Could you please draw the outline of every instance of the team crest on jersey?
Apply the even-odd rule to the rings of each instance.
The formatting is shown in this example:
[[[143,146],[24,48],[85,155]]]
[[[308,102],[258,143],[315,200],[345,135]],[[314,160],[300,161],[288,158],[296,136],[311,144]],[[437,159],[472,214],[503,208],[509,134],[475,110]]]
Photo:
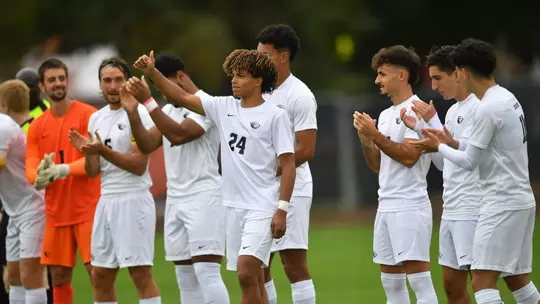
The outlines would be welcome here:
[[[463,122],[464,118],[465,117],[459,116],[457,119],[457,123],[460,124]]]
[[[118,126],[119,130],[124,130],[126,127],[126,125],[122,123],[119,123]]]
[[[187,118],[189,113],[186,113],[183,115],[184,119]]]
[[[397,125],[401,124],[402,121],[401,118],[397,117],[399,118],[396,118],[396,124],[399,124]]]
[[[258,129],[260,126],[261,125],[257,122],[251,122],[250,124],[253,129]]]
[[[277,107],[285,110],[285,106],[281,105],[283,104],[278,104]]]

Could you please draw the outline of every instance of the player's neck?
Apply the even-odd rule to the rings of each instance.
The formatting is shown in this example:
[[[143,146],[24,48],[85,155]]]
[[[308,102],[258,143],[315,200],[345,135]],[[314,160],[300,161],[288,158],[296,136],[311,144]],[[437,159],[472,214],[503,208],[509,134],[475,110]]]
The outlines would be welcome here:
[[[494,79],[493,77],[486,79],[477,79],[472,89],[472,93],[476,95],[479,100],[482,100],[487,90],[492,87],[497,85],[497,84]]]
[[[111,103],[109,104],[110,110],[111,110],[115,111],[120,109],[122,107],[120,102],[116,103]]]
[[[458,91],[455,97],[456,101],[461,102],[465,100],[471,94],[468,92],[463,88]]]
[[[31,119],[29,112],[19,113],[10,112],[8,115],[19,125],[21,125],[27,121]]]
[[[395,95],[391,96],[392,103],[396,106],[404,102],[413,96],[412,88],[409,86],[398,91]]]
[[[251,96],[242,97],[240,103],[241,101],[241,107],[246,108],[251,108],[259,106],[264,103],[264,99],[263,99],[261,94],[255,94]]]
[[[285,67],[280,70],[278,70],[278,75],[276,83],[276,88],[279,88],[286,80],[291,74],[290,69],[289,67]]]
[[[51,104],[51,108],[52,114],[56,117],[62,117],[66,114],[70,107],[73,101],[70,99],[65,99],[61,101],[52,101]]]

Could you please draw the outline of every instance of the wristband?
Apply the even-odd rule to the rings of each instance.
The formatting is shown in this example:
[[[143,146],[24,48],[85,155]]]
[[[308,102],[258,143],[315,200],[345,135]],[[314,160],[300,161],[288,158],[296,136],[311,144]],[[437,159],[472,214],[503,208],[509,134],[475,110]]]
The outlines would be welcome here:
[[[150,97],[148,100],[143,103],[145,107],[148,111],[150,113],[154,110],[159,107],[159,106],[153,97]]]
[[[436,113],[428,123],[430,126],[431,127],[435,129],[443,129],[443,126],[441,122],[437,113]]]
[[[286,212],[288,211],[289,203],[288,201],[280,200],[278,202],[278,209],[280,209]]]

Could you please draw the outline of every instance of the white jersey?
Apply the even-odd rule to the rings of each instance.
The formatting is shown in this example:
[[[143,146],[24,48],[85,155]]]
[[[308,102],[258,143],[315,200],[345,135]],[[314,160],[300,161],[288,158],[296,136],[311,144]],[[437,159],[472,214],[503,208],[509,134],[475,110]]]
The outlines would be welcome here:
[[[424,153],[413,167],[409,168],[392,159],[381,150],[381,157],[379,175],[379,202],[378,211],[385,212],[391,212],[407,210],[416,210],[430,206],[430,202],[428,197],[426,176],[430,166],[431,157]],[[405,107],[409,115],[416,117],[411,108],[413,100],[420,100],[415,94],[404,102],[396,106],[392,106],[381,113],[378,120],[378,128],[381,133],[392,141],[398,143],[403,143],[405,139],[419,139],[418,134],[414,131],[405,126],[400,117],[400,110]]]
[[[468,143],[484,150],[479,166],[480,179],[485,183],[482,199],[482,210],[497,210],[502,211],[527,209],[535,206],[535,199],[530,184],[528,168],[527,139],[527,132],[524,113],[520,104],[513,94],[501,86],[495,85],[487,90],[478,107]]]
[[[43,191],[38,191],[27,181],[25,169],[26,137],[18,124],[8,116],[4,114],[0,114],[0,152],[6,156],[6,162],[0,176],[0,197],[3,206],[9,216],[14,218],[24,214],[36,212],[43,213],[45,208],[44,197]]]
[[[275,212],[279,198],[280,180],[277,176],[278,156],[287,153],[294,153],[294,147],[292,130],[286,111],[272,104],[265,102],[261,105],[253,108],[244,108],[240,106],[240,101],[231,96],[227,97],[200,96],[206,116],[212,120],[220,132],[221,142],[221,153],[223,184],[223,202],[227,207]]]
[[[163,107],[163,112],[177,122],[180,123],[187,118],[191,119],[196,122],[199,126],[205,130],[205,134],[199,138],[191,142],[181,145],[172,145],[170,141],[163,135],[163,144],[166,174],[167,176],[167,197],[174,200],[167,200],[168,203],[180,200],[192,199],[196,195],[205,192],[210,192],[217,190],[221,187],[221,178],[217,159],[220,142],[219,132],[211,120],[207,117],[202,116],[191,111],[183,107],[177,107],[170,104]],[[201,90],[194,95],[203,96],[209,96]]]
[[[130,155],[132,154],[132,144],[134,141],[128,116],[126,111],[122,108],[118,110],[111,110],[109,106],[106,106],[92,114],[89,120],[88,129],[92,135],[97,131],[105,145],[117,152]],[[101,157],[100,160],[100,168],[102,173],[101,180],[101,195],[131,192],[143,190],[147,190],[151,187],[152,183],[148,170],[148,164],[145,172],[142,176],[138,176],[122,169],[118,167]],[[139,104],[138,110],[143,126],[148,130],[152,128],[154,124],[148,112],[145,107]]]
[[[317,104],[316,100],[311,90],[300,80],[290,73],[288,78],[277,88],[270,94],[264,94],[263,97],[266,101],[276,105],[286,110],[289,116],[293,132],[297,132],[305,130],[317,129],[317,116],[316,118]],[[313,183],[310,168],[308,162],[306,162],[296,168],[296,176],[295,187],[293,192],[293,196],[305,196],[312,197],[313,191]]]
[[[446,158],[443,158],[444,163],[443,174],[443,184],[444,188],[443,195],[443,213],[442,218],[448,220],[474,220],[478,218],[482,197],[481,193],[482,189],[482,184],[479,178],[478,168],[472,171],[466,170],[456,165]],[[474,117],[478,106],[480,102],[474,94],[470,94],[465,100],[455,103],[447,112],[445,120],[445,125],[455,140],[464,140],[463,136],[468,127],[474,122]]]

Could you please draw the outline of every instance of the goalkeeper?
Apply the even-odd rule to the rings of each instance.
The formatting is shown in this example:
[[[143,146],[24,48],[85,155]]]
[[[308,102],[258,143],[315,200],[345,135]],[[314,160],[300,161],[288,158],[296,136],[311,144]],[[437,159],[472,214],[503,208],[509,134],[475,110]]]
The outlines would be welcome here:
[[[100,195],[100,178],[88,178],[84,167],[85,161],[83,154],[71,145],[68,134],[72,128],[86,135],[88,128],[88,118],[96,111],[94,107],[67,97],[68,69],[64,63],[56,59],[50,59],[42,63],[39,69],[39,87],[51,103],[51,107],[31,123],[27,135],[26,174],[28,181],[38,189],[45,189],[45,206],[46,220],[41,263],[49,266],[51,273],[54,303],[72,303],[73,293],[71,285],[72,271],[76,261],[76,252],[78,248],[90,276],[91,265],[90,242],[95,208]]]

